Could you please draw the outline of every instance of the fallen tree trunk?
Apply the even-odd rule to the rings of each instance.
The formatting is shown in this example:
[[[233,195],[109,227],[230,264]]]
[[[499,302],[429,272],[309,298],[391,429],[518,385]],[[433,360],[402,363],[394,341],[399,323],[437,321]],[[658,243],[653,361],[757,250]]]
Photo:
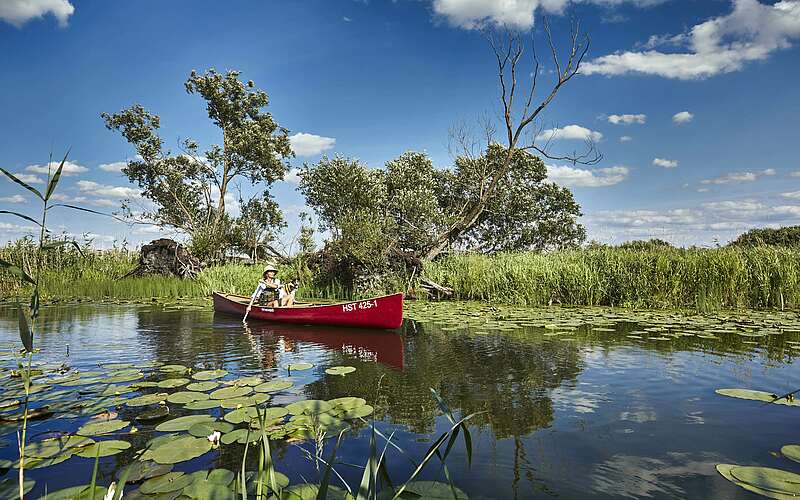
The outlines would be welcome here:
[[[123,277],[140,277],[150,275],[173,276],[183,278],[196,278],[202,269],[200,261],[189,252],[184,245],[166,238],[151,241],[151,242],[141,248],[139,260],[137,267]]]
[[[452,296],[454,292],[452,288],[446,287],[423,277],[420,281],[420,287],[428,293],[431,298],[440,299],[444,297],[448,298]]]

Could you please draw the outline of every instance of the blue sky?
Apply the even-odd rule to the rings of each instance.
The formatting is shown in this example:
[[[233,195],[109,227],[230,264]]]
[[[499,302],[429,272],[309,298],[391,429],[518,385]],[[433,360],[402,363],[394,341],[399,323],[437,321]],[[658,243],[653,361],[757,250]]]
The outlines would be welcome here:
[[[219,142],[219,134],[207,118],[201,98],[184,93],[183,83],[192,69],[236,69],[271,96],[270,113],[295,136],[295,167],[318,160],[320,153],[351,155],[376,168],[407,150],[426,150],[438,167],[449,167],[448,129],[458,122],[476,123],[481,114],[497,114],[499,95],[494,58],[476,27],[501,26],[534,31],[542,48],[541,15],[549,17],[556,40],[565,43],[571,18],[578,18],[593,41],[581,73],[561,91],[538,125],[555,131],[554,154],[580,149],[584,137],[592,137],[605,158],[592,167],[547,160],[551,180],[571,187],[582,206],[589,237],[606,243],[657,236],[682,245],[723,243],[750,227],[800,224],[800,161],[796,158],[800,103],[800,0],[774,2],[751,0],[410,0],[178,1],[98,2],[83,0],[4,0],[0,5],[0,144],[0,165],[33,181],[43,179],[49,153],[59,157],[70,147],[71,173],[58,188],[62,197],[93,209],[110,211],[138,193],[116,169],[134,153],[119,135],[106,130],[99,115],[139,103],[161,117],[163,138],[174,150],[178,139],[192,137],[203,146]],[[98,247],[125,240],[134,245],[158,237],[157,228],[123,226],[98,216],[59,213],[51,218],[58,230],[77,235],[90,232]],[[290,177],[272,188],[291,222],[284,241],[290,242],[303,201]],[[32,198],[9,182],[0,181],[0,209],[37,214]],[[0,242],[17,238],[30,230],[20,219],[0,218]],[[552,65],[545,59],[542,77],[551,77]]]

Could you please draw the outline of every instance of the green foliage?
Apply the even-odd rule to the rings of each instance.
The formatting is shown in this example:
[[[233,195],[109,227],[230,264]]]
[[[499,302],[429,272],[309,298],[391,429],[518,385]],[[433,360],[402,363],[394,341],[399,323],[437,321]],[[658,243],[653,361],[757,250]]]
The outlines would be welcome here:
[[[451,255],[426,265],[424,274],[433,281],[454,288],[456,298],[533,305],[561,304],[568,305],[599,305],[656,308],[691,308],[703,311],[729,308],[800,307],[800,249],[761,246],[748,248],[684,249],[661,247],[656,249],[632,251],[611,247],[544,253],[503,253],[492,256],[465,253]]]
[[[619,248],[630,250],[657,250],[661,248],[663,249],[674,248],[669,242],[655,238],[647,240],[634,240],[625,242],[619,245]]]
[[[221,131],[223,145],[213,145],[202,152],[195,141],[188,139],[181,142],[179,155],[164,149],[164,143],[158,134],[161,119],[138,104],[114,114],[101,113],[107,129],[118,131],[135,149],[139,157],[129,162],[122,172],[142,190],[142,195],[153,203],[154,209],[144,214],[144,218],[164,226],[173,227],[190,235],[194,239],[192,249],[202,258],[219,258],[226,248],[237,244],[251,248],[254,240],[273,234],[284,223],[268,190],[272,183],[283,178],[287,168],[285,159],[292,155],[287,130],[276,123],[271,114],[262,110],[269,104],[267,93],[254,89],[253,81],[241,82],[237,71],[229,71],[223,75],[211,69],[201,75],[193,71],[185,84],[187,93],[200,95],[205,101],[209,118]],[[250,201],[246,212],[235,221],[226,213],[226,196],[236,178],[244,178],[253,184],[263,183],[264,191]],[[132,211],[126,206],[126,215],[133,216]]]
[[[800,226],[788,226],[775,229],[771,228],[762,228],[752,229],[744,233],[728,244],[737,247],[764,245],[794,247],[800,246]]]

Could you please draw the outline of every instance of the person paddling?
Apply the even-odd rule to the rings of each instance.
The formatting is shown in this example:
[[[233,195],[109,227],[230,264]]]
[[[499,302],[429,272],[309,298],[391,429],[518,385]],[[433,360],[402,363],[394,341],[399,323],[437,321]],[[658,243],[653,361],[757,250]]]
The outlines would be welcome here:
[[[255,291],[252,295],[246,310],[245,319],[250,311],[254,302],[258,301],[259,305],[266,307],[285,307],[292,306],[294,302],[295,289],[287,292],[284,286],[276,276],[278,271],[273,265],[267,265]]]

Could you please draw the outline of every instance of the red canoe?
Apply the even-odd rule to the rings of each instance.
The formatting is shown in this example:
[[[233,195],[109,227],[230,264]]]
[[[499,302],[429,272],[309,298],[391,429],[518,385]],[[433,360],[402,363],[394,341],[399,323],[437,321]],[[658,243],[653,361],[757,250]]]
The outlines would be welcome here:
[[[247,318],[288,323],[378,328],[387,329],[394,329],[401,326],[403,317],[403,293],[390,295],[351,302],[321,305],[297,305],[290,307],[264,307],[254,304]],[[250,297],[213,292],[214,311],[233,314],[243,317]]]

